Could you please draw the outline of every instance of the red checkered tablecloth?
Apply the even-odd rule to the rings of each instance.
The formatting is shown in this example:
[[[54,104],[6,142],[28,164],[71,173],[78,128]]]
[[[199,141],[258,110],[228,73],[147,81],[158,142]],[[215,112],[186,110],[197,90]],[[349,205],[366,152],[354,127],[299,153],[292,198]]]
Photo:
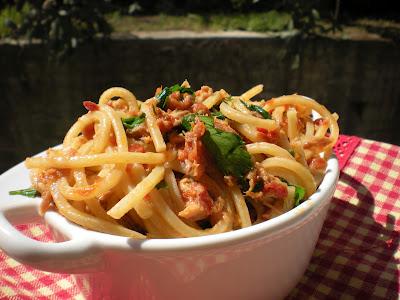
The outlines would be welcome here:
[[[400,252],[399,248],[400,186],[400,147],[384,143],[350,137],[342,136],[336,149],[342,170],[337,189],[310,265],[301,281],[287,298],[291,299],[399,299],[399,266]],[[39,271],[17,262],[0,251],[0,299],[85,299],[84,294],[80,292],[72,276]],[[36,240],[51,241],[50,233],[41,225],[23,225],[18,228]]]
[[[384,143],[367,140],[362,140],[343,168],[334,197],[313,256],[307,271],[298,285],[288,298],[293,299],[399,299],[399,265],[400,253],[399,249],[400,183],[400,147]],[[344,147],[354,147],[354,139],[350,139]]]

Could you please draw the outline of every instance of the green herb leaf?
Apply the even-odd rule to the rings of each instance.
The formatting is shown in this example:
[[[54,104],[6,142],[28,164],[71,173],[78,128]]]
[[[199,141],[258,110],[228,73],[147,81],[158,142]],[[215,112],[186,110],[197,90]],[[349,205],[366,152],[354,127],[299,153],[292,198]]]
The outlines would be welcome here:
[[[167,98],[169,95],[170,94],[169,89],[170,88],[166,87],[161,91],[161,93],[156,96],[156,98],[158,101],[158,102],[157,106],[162,109],[165,110],[167,106]]]
[[[295,186],[295,201],[294,205],[295,207],[299,205],[304,201],[305,193],[305,189],[299,186]]]
[[[140,116],[128,118],[123,118],[121,119],[124,127],[127,129],[132,129],[137,126],[144,122],[145,118],[145,114],[143,112]]]
[[[195,119],[196,115],[197,114],[187,114],[189,115],[185,115],[182,119],[181,125],[185,131],[190,131],[192,127],[191,123],[193,123]]]
[[[201,121],[205,124],[207,130],[216,130],[214,126],[214,121],[213,117],[207,116],[200,116],[202,115],[198,116]]]
[[[294,205],[295,207],[302,203],[304,199],[305,195],[305,190],[303,187],[294,185],[289,183],[288,181],[281,177],[279,177],[280,180],[285,183],[289,186],[293,186],[295,187],[295,191],[294,200],[295,201]]]
[[[295,157],[295,153],[294,150],[291,149],[287,151],[290,153],[293,157]]]
[[[225,120],[225,116],[219,111],[214,108],[211,113],[211,116],[215,117],[221,120]]]
[[[236,134],[229,132],[227,132],[214,128],[214,120],[212,116],[203,116],[195,114],[187,114],[182,120],[181,126],[187,131],[190,131],[193,123],[197,117],[205,124],[206,132],[202,138],[202,140],[207,150],[215,160],[218,167],[225,175],[231,175],[240,180],[245,174],[249,172],[252,167],[252,163],[250,155],[244,146],[244,141]]]
[[[251,170],[252,166],[252,163],[250,155],[244,146],[244,142],[239,135],[230,132],[226,132],[215,128],[214,125],[213,118],[201,116],[200,118],[205,124],[207,130],[202,140],[207,150],[215,160],[218,167],[225,175],[231,175],[239,179]]]
[[[161,92],[161,93],[156,96],[156,98],[158,101],[158,102],[157,106],[162,109],[165,111],[168,105],[168,97],[174,92],[178,91],[182,94],[185,93],[194,94],[194,92],[191,88],[181,87],[180,85],[176,84],[170,87],[165,87]]]
[[[169,89],[169,93],[171,94],[173,92],[179,91],[181,87],[179,84],[176,84],[168,88],[167,86],[167,89]]]
[[[194,122],[196,117],[197,117],[204,123],[209,126],[213,127],[213,119],[212,117],[204,116],[194,113],[186,115],[182,118],[182,120],[181,125],[185,131],[190,131],[192,127],[191,123],[192,124]]]
[[[231,96],[229,96],[223,99],[224,102],[229,102],[233,100],[233,97]]]
[[[35,189],[31,188],[26,188],[28,189],[23,189],[19,190],[9,191],[9,195],[20,195],[32,198],[36,197],[40,195]]]
[[[163,180],[159,182],[156,186],[157,189],[166,188],[168,187],[167,182],[166,184],[165,180]]]
[[[257,105],[252,104],[248,104],[242,100],[240,100],[243,105],[248,109],[252,111],[254,111],[258,113],[265,119],[271,119],[271,117],[269,113],[261,107]]]

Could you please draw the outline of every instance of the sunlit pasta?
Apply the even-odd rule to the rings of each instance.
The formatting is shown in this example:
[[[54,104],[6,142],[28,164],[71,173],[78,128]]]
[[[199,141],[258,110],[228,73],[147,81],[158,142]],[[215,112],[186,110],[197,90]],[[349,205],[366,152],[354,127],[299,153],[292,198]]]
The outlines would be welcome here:
[[[270,99],[253,100],[263,89],[263,85],[257,85],[239,96],[231,95],[222,89],[216,91],[205,85],[195,92],[186,80],[183,84],[156,88],[154,96],[141,102],[129,91],[118,86],[105,91],[97,103],[88,101],[83,103],[89,112],[77,119],[67,133],[61,146],[49,149],[45,156],[27,158],[25,164],[31,171],[32,189],[15,192],[32,196],[39,192],[42,198],[41,213],[52,207],[69,220],[85,228],[102,232],[134,238],[167,238],[200,236],[225,232],[250,226],[278,216],[299,205],[315,192],[324,174],[327,162],[339,133],[336,114],[331,114],[325,107],[313,100],[297,94]],[[316,118],[312,116],[313,112],[320,115]]]

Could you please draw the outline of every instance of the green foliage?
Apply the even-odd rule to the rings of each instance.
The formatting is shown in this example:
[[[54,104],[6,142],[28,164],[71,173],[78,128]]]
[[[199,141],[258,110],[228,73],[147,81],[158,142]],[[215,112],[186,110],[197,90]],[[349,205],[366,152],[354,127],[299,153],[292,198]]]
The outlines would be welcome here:
[[[229,14],[223,14],[219,13],[210,15],[188,14],[179,16],[162,14],[153,16],[139,16],[135,17],[129,16],[124,16],[119,13],[115,13],[108,15],[108,19],[114,30],[120,32],[165,30],[190,30],[194,31],[207,30],[213,30],[217,31],[224,30],[249,30],[261,32],[287,30],[293,29],[293,22],[289,13],[273,11],[272,13],[268,12],[240,14],[235,13]]]
[[[293,29],[293,23],[290,14],[284,12],[280,12],[273,10],[272,11],[260,13],[235,14],[227,15],[221,14],[213,15],[209,17],[209,25],[212,29],[219,30],[244,30],[264,32],[271,31],[277,31],[288,30]]]
[[[304,35],[313,35],[317,33],[321,33],[330,31],[335,29],[339,29],[336,22],[331,19],[327,19],[328,23],[324,25],[321,21],[320,13],[318,9],[321,5],[320,0],[286,0],[283,5],[284,9],[290,13],[292,17],[294,27],[300,31]]]
[[[241,15],[233,15],[215,14],[217,15],[213,15],[209,16],[209,26],[214,30],[244,30],[247,28],[248,18],[245,17],[247,16]]]
[[[82,44],[97,37],[105,37],[110,34],[111,28],[104,17],[104,13],[110,9],[108,1],[82,0],[64,0],[60,1],[52,0],[44,1],[29,1],[29,12],[25,14],[23,18],[14,21],[10,19],[8,23],[9,32],[6,34],[15,37],[24,37],[30,40],[34,38],[40,39],[48,45],[52,53],[60,57]],[[23,8],[14,14],[23,14]]]
[[[290,14],[285,12],[279,12],[275,10],[272,10],[266,13],[265,13],[258,17],[254,17],[250,19],[248,24],[247,29],[251,31],[261,31],[259,32],[268,31],[280,31],[284,30],[293,29],[293,22],[292,18]]]
[[[197,31],[202,30],[247,30],[260,32],[290,30],[294,28],[306,35],[329,31],[336,28],[339,9],[323,4],[321,0],[286,0],[282,1],[252,0],[207,1],[195,0],[177,1],[157,0],[153,1],[137,0],[54,0],[8,1],[0,0],[0,32],[0,38],[8,37],[40,40],[45,43],[54,55],[62,56],[90,40],[108,37],[112,30],[123,32],[129,32],[137,30],[175,30],[184,29]],[[321,23],[320,10],[324,11],[325,21]],[[326,16],[333,16],[334,22],[326,22]],[[212,14],[205,13],[213,6]],[[131,16],[140,14],[142,16]]]
[[[0,10],[0,38],[6,37],[11,35],[13,26],[17,26],[21,25],[23,19],[28,13],[30,9],[30,5],[28,3],[24,3],[21,9],[18,9],[15,5],[13,6],[6,6],[4,9]]]

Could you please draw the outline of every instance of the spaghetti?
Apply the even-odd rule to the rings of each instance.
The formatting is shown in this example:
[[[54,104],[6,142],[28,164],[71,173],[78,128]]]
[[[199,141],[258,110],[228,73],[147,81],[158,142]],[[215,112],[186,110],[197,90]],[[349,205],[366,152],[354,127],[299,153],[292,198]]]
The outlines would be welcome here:
[[[204,86],[195,92],[186,81],[180,85],[156,89],[155,96],[145,101],[140,101],[128,90],[118,87],[105,90],[97,103],[87,101],[83,103],[89,112],[80,117],[66,134],[62,146],[49,149],[46,156],[26,158],[25,164],[31,171],[32,186],[42,195],[41,214],[53,206],[67,219],[86,228],[106,233],[136,238],[166,238],[200,236],[224,232],[250,226],[277,216],[300,204],[313,194],[323,177],[327,160],[338,137],[337,115],[331,113],[323,106],[311,99],[296,94],[267,100],[253,100],[263,89],[263,85],[257,85],[239,96],[232,96],[222,89],[214,92],[211,87]],[[319,119],[313,119],[312,111],[319,114]]]

